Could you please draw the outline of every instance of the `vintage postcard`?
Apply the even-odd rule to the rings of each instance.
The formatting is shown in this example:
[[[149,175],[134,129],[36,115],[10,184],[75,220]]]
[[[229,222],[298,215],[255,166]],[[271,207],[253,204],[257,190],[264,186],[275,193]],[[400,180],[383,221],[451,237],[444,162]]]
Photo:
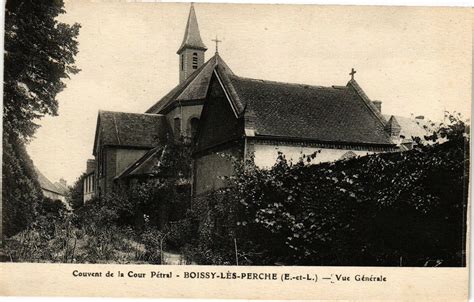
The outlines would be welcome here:
[[[101,0],[5,1],[3,113],[2,216],[0,259],[0,293],[5,296],[86,296],[180,298],[463,301],[468,297],[470,178],[470,134],[472,71],[472,12],[471,8],[425,7],[177,3]]]

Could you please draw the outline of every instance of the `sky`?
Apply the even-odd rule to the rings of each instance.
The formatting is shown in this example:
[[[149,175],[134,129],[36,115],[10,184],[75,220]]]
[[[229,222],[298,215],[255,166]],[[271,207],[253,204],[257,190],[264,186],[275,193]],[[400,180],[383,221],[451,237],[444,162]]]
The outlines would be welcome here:
[[[208,48],[206,60],[213,55],[215,46],[212,40],[217,35],[223,42],[219,44],[219,53],[236,75],[252,78],[326,86],[347,84],[351,68],[356,68],[355,78],[371,99],[382,100],[382,113],[407,116],[423,115],[434,120],[441,120],[444,110],[461,112],[466,118],[470,116],[472,51],[471,14],[470,8],[382,7],[294,5],[207,4],[194,3],[202,38]],[[60,17],[60,21],[71,24],[77,21],[82,26],[78,39],[80,48],[75,63],[82,71],[64,82],[68,85],[57,97],[59,104],[59,116],[45,117],[37,123],[41,125],[34,140],[26,147],[36,166],[53,182],[63,177],[71,185],[85,170],[87,158],[91,158],[98,110],[144,112],[170,90],[178,84],[179,68],[177,50],[182,41],[189,9],[189,3],[159,3],[127,2],[119,0],[65,0],[66,13]]]

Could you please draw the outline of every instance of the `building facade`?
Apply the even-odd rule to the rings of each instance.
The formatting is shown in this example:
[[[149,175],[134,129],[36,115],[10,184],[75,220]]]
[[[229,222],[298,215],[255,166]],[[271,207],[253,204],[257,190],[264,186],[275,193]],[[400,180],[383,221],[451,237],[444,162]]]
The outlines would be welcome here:
[[[83,202],[85,203],[94,198],[95,196],[96,189],[95,172],[95,159],[90,159],[87,161],[86,172],[83,181]]]
[[[36,167],[35,166],[36,175],[37,173],[39,183],[44,197],[48,198],[52,200],[58,200],[62,202],[65,206],[67,210],[71,210],[71,208],[69,204],[66,199],[66,197],[67,191],[63,190],[65,189],[61,187],[59,187],[54,184]],[[65,185],[67,190],[67,182],[66,184],[64,181],[62,185]]]
[[[145,177],[149,174],[150,164],[157,161],[167,140],[181,139],[193,143],[193,196],[200,195],[223,186],[222,176],[228,176],[233,172],[229,157],[240,159],[252,158],[259,167],[271,167],[281,152],[289,159],[296,161],[304,154],[317,154],[312,163],[331,161],[380,152],[390,152],[408,150],[413,142],[408,136],[415,132],[406,130],[405,136],[401,135],[404,130],[395,116],[382,116],[381,107],[383,102],[370,100],[355,80],[353,70],[350,81],[346,85],[326,87],[298,84],[282,83],[244,78],[235,75],[216,50],[215,54],[206,62],[205,55],[207,48],[201,38],[194,6],[191,4],[183,39],[177,52],[179,59],[179,81],[177,86],[151,106],[144,114],[102,111],[98,115],[94,147],[95,165],[94,172],[87,175],[84,185],[86,194],[101,196],[112,191],[118,180],[133,177]]]
[[[227,70],[217,67],[210,82],[208,97],[203,110],[197,135],[194,156],[194,169],[193,195],[196,196],[220,188],[223,184],[222,178],[232,173],[231,157],[241,160],[252,158],[256,166],[266,168],[271,167],[281,152],[288,159],[296,161],[303,155],[316,154],[313,164],[342,159],[352,156],[361,156],[378,152],[392,152],[400,150],[399,134],[400,130],[395,118],[386,120],[376,106],[372,103],[353,78],[344,86],[326,87],[284,83],[243,78],[225,72]]]

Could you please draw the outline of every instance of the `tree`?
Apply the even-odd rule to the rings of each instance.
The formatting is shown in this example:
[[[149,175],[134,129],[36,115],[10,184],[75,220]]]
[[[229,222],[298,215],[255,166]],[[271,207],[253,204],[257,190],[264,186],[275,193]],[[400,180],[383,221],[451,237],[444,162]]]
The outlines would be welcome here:
[[[291,163],[281,152],[275,165],[269,169],[257,168],[250,159],[246,164],[238,161],[233,176],[227,178],[227,187],[194,199],[192,211],[199,222],[189,249],[183,252],[191,259],[201,264],[229,264],[237,261],[241,264],[266,265],[277,263],[294,265],[419,266],[465,266],[466,221],[469,173],[469,126],[458,116],[449,115],[450,124],[442,125],[429,137],[432,141],[405,152],[381,153],[332,162],[326,162],[315,165],[305,165],[309,158],[304,155],[297,163]]]
[[[80,25],[76,23],[72,25],[65,24],[57,21],[56,17],[60,14],[65,13],[63,0],[46,0],[42,1],[28,0],[10,0],[6,1],[5,22],[4,86],[4,131],[8,134],[15,134],[24,139],[31,137],[39,126],[33,121],[48,114],[57,116],[58,104],[55,96],[66,87],[62,80],[80,71],[74,64],[74,58],[78,51],[78,43],[76,39],[79,32]]]
[[[2,174],[3,178],[2,199],[3,214],[2,225],[4,234],[8,237],[26,228],[33,219],[36,212],[36,206],[42,196],[41,190],[33,164],[26,151],[24,144],[16,140],[10,139],[9,141],[4,135],[3,142],[3,165]]]
[[[67,198],[69,203],[72,207],[75,210],[83,206],[84,202],[83,201],[83,194],[84,190],[83,183],[85,178],[87,174],[83,172],[79,177],[74,184],[70,187],[68,192],[67,194]]]
[[[80,24],[69,25],[56,21],[58,15],[65,13],[63,0],[7,0],[5,11],[4,89],[3,108],[3,163],[2,176],[4,180],[2,193],[3,203],[3,233],[9,237],[27,227],[31,222],[36,213],[35,206],[42,197],[41,191],[32,162],[26,151],[25,144],[34,134],[38,126],[34,121],[46,115],[57,115],[58,105],[56,95],[66,86],[62,80],[80,71],[74,64],[74,58],[78,51],[78,43],[76,39],[80,28]]]

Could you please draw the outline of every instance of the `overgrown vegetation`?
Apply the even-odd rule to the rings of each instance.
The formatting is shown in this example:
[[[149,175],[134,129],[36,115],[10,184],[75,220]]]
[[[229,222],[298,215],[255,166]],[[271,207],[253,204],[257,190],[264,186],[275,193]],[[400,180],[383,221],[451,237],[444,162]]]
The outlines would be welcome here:
[[[169,222],[183,218],[185,209],[189,207],[190,195],[190,146],[182,142],[169,142],[160,153],[159,164],[153,169],[151,177],[139,179],[132,179],[126,183],[118,184],[115,192],[107,195],[100,199],[95,199],[83,204],[81,195],[77,192],[82,192],[81,177],[71,189],[69,198],[75,212],[69,214],[64,207],[56,208],[47,205],[47,211],[40,213],[35,221],[25,230],[5,241],[5,251],[10,261],[103,263],[147,263],[158,264],[163,262],[163,249],[177,249],[177,230],[170,227]],[[45,206],[49,203],[41,203]]]
[[[86,173],[82,173],[68,190],[67,193],[67,199],[73,210],[78,209],[83,206],[84,202],[83,203],[84,187],[84,183],[83,183],[86,176]]]
[[[117,192],[75,208],[74,213],[67,213],[60,204],[51,201],[43,202],[37,220],[26,229],[6,241],[8,258],[12,261],[78,262],[85,263],[163,263],[163,250],[175,250],[184,255],[188,263],[209,264],[272,265],[445,266],[465,266],[466,220],[469,157],[467,125],[456,116],[449,115],[450,124],[441,126],[411,151],[379,154],[314,165],[306,165],[319,155],[303,156],[299,162],[291,163],[281,154],[272,169],[260,169],[250,160],[244,164],[235,161],[235,174],[226,179],[228,185],[223,189],[195,199],[190,208],[190,147],[180,142],[166,144],[151,177],[131,180]]]
[[[69,25],[57,21],[57,16],[65,12],[63,1],[59,0],[36,1],[32,0],[7,0],[5,6],[5,41],[4,64],[3,125],[3,162],[2,171],[3,185],[2,189],[3,215],[3,224],[2,228],[5,236],[11,236],[28,227],[37,215],[36,209],[43,198],[31,160],[26,151],[25,145],[32,137],[38,127],[36,120],[46,115],[57,115],[58,105],[56,96],[65,86],[64,79],[79,71],[74,65],[74,58],[78,51],[78,43],[76,39],[80,28],[79,24]]]
[[[421,144],[409,152],[377,154],[348,160],[316,165],[304,165],[312,159],[305,156],[297,163],[288,162],[282,153],[275,165],[269,170],[257,168],[250,162],[245,165],[237,165],[237,173],[229,179],[227,188],[200,198],[193,205],[193,211],[189,217],[190,221],[200,221],[195,233],[188,237],[188,244],[182,251],[191,259],[203,264],[241,264],[268,265],[281,263],[289,265],[349,265],[392,266],[465,266],[465,244],[469,154],[468,149],[466,124],[450,114],[451,126],[442,126],[429,138],[430,144]],[[447,142],[439,144],[440,139]]]
[[[2,148],[3,150],[3,158],[2,175],[3,179],[2,188],[2,225],[3,231],[5,236],[11,236],[27,228],[37,215],[37,208],[42,198],[42,193],[33,164],[26,151],[24,144],[16,138],[4,135]]]

